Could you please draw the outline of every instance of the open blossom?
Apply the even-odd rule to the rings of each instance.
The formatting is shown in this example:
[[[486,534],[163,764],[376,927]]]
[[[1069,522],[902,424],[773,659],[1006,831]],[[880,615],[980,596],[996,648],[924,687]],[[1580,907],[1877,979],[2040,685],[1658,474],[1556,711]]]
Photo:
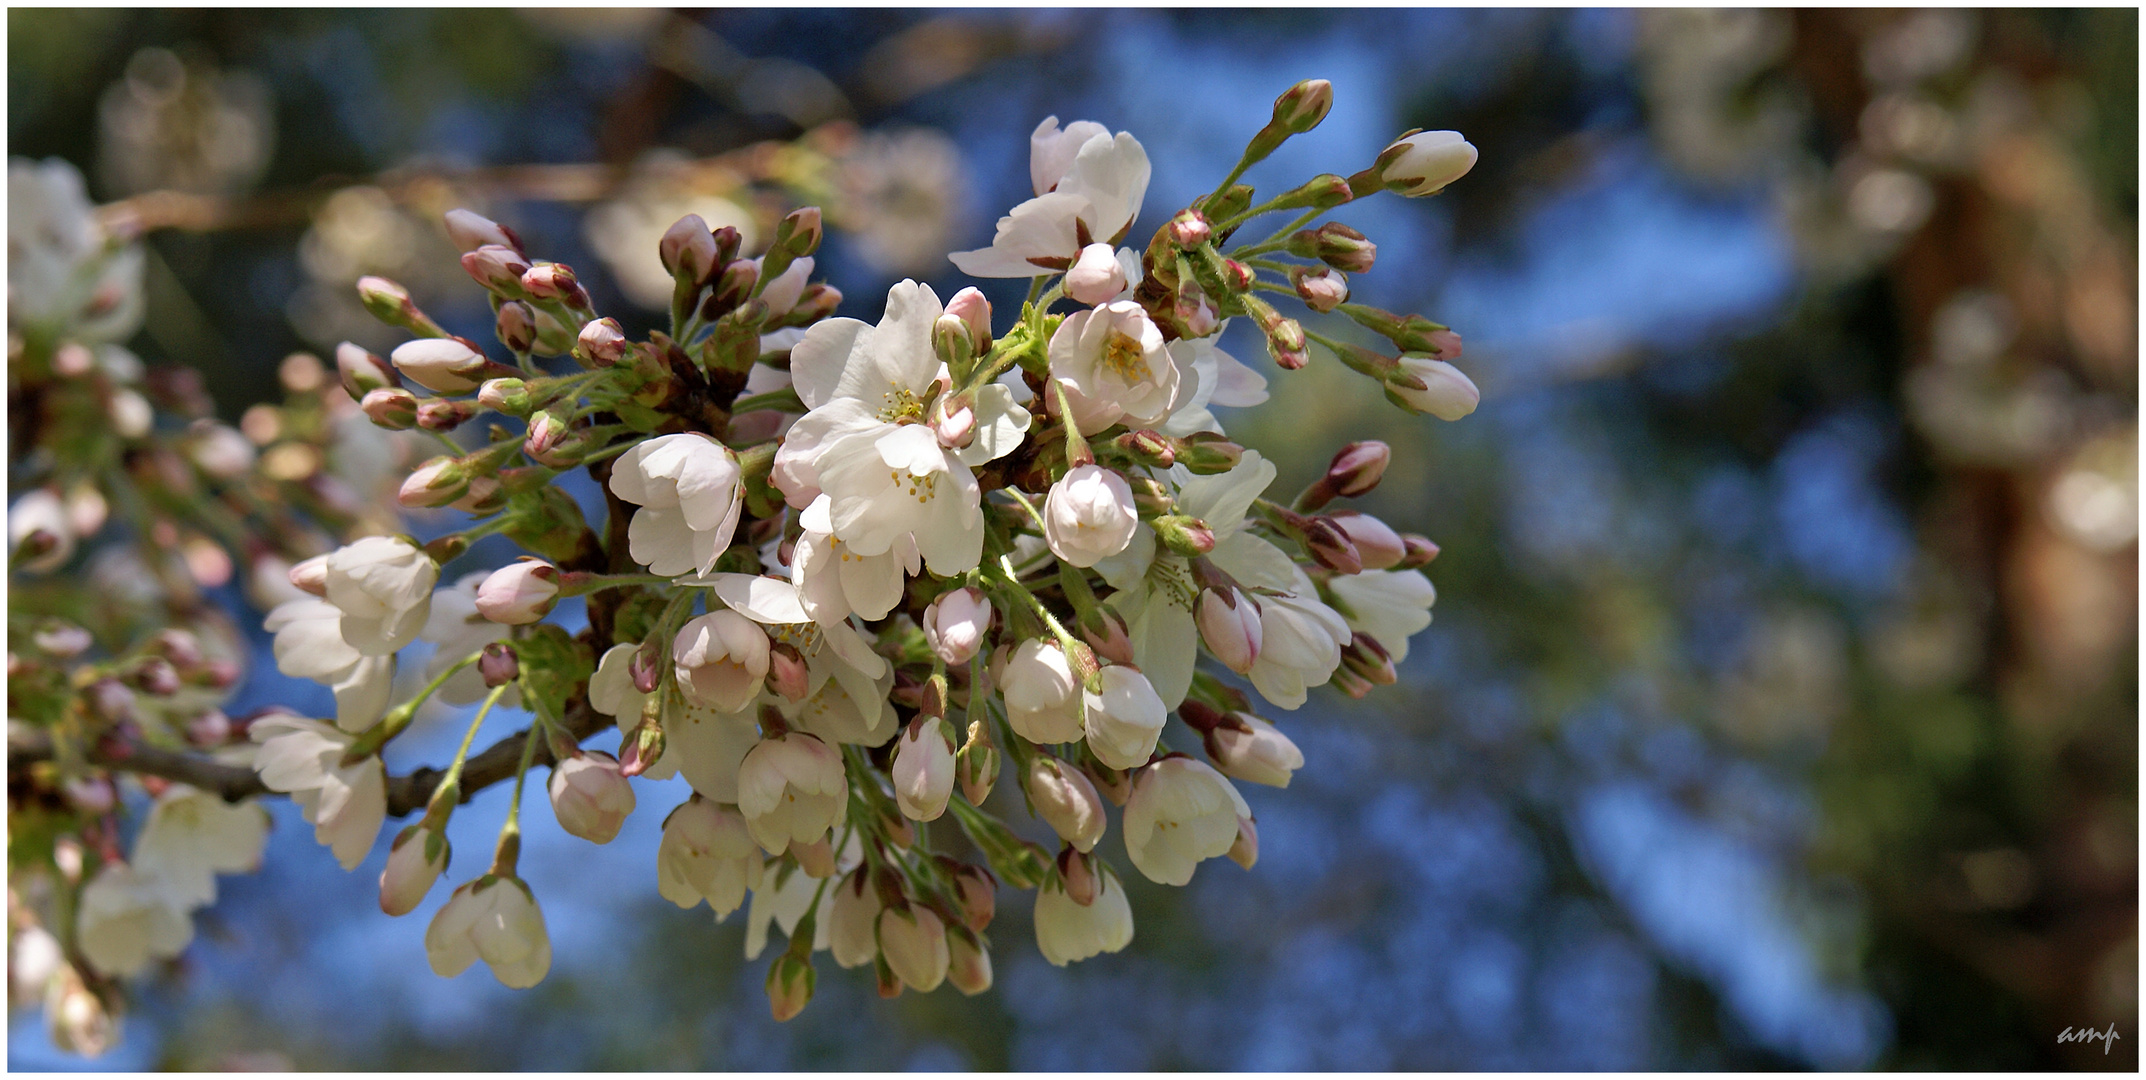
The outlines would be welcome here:
[[[848,785],[839,751],[810,734],[791,733],[762,741],[747,754],[738,772],[738,803],[755,841],[771,854],[780,855],[793,844],[808,844],[823,838],[831,827],[841,821],[848,802]]]
[[[1301,750],[1269,721],[1246,713],[1232,713],[1226,722],[1205,733],[1206,745],[1217,769],[1230,778],[1287,788],[1294,771],[1305,764]]]
[[[440,570],[431,557],[407,541],[396,537],[365,537],[330,553],[324,565],[325,598],[343,612],[340,630],[344,640],[367,656],[381,656],[392,653],[415,640],[429,617],[431,595]]]
[[[347,767],[340,763],[353,737],[317,721],[285,715],[269,715],[250,724],[250,737],[259,745],[254,765],[268,789],[289,793],[308,821],[316,826],[316,841],[329,846],[344,869],[353,869],[367,854],[386,816],[385,771],[378,757],[370,757]]]
[[[114,862],[102,867],[82,890],[75,939],[85,959],[101,973],[112,976],[132,975],[146,966],[151,959],[177,956],[192,938],[193,926],[185,910],[173,906],[154,878],[126,864]]]
[[[1436,601],[1436,589],[1421,571],[1366,571],[1360,575],[1334,577],[1329,584],[1337,606],[1352,631],[1374,637],[1396,664],[1408,656],[1410,637],[1428,627],[1432,620],[1430,609]]]
[[[709,570],[730,544],[742,511],[742,473],[735,454],[713,438],[695,431],[654,437],[621,454],[614,465],[608,487],[616,497],[639,506],[628,527],[629,552],[635,560],[662,577]]]
[[[676,635],[672,655],[681,691],[692,700],[726,713],[740,712],[756,699],[769,669],[769,645],[766,633],[753,621],[733,611],[723,610],[700,616],[687,622]]]
[[[766,626],[768,633],[795,651],[784,659],[790,665],[800,656],[806,665],[803,701],[784,694],[775,701],[787,723],[829,742],[877,746],[894,733],[894,715],[886,699],[893,682],[893,667],[874,651],[866,637],[843,619],[816,621],[805,610],[802,592],[793,584],[774,577],[739,574],[718,574],[711,579],[717,596],[735,612]],[[775,661],[771,650],[770,671]]]
[[[334,604],[308,596],[279,605],[267,615],[264,627],[274,635],[273,652],[279,670],[285,675],[310,679],[332,687],[337,705],[337,725],[346,731],[357,732],[370,727],[383,716],[390,703],[395,660],[392,656],[367,656],[342,638],[343,611]]]
[[[1147,762],[1167,718],[1168,711],[1150,683],[1137,669],[1122,665],[1106,665],[1100,671],[1101,692],[1085,691],[1085,733],[1090,750],[1106,765],[1118,769],[1130,769]]]
[[[1031,169],[1036,197],[1020,204],[998,222],[991,247],[950,255],[956,266],[969,276],[991,278],[1026,277],[1070,266],[1089,242],[1114,243],[1138,215],[1152,173],[1146,152],[1130,133],[1111,134],[1100,124],[1079,120],[1060,130],[1055,115],[1044,120],[1031,135]]]
[[[1021,736],[1040,745],[1075,741],[1082,738],[1082,691],[1060,646],[1038,638],[1021,642],[1009,656],[999,677],[1011,727]]]
[[[890,772],[899,808],[905,816],[918,821],[933,821],[944,813],[956,778],[952,730],[941,717],[927,717],[913,724],[898,744]]]
[[[1129,485],[1121,474],[1092,464],[1076,468],[1054,483],[1047,496],[1043,514],[1046,538],[1054,555],[1074,566],[1086,568],[1125,549],[1140,522]]]
[[[690,908],[705,900],[720,919],[743,905],[748,890],[760,887],[764,860],[748,829],[746,820],[736,809],[696,797],[676,809],[666,821],[658,852],[658,893],[681,908]]]
[[[1068,404],[1083,434],[1093,434],[1121,420],[1133,428],[1160,425],[1168,416],[1180,389],[1179,371],[1156,326],[1136,301],[1115,301],[1093,309],[1070,314],[1053,334],[1048,349],[1051,377],[1065,387]]]
[[[920,992],[928,992],[937,988],[947,974],[949,957],[944,923],[931,911],[920,906],[884,908],[877,917],[878,942],[889,967],[905,985]]]
[[[216,899],[215,875],[250,872],[258,867],[265,847],[268,825],[267,812],[255,802],[228,803],[218,795],[175,783],[157,797],[135,842],[133,865],[160,882],[166,895],[186,905],[206,905]]]
[[[426,933],[425,945],[431,968],[444,978],[458,975],[481,958],[501,983],[513,989],[525,989],[540,983],[551,966],[552,951],[543,915],[527,886],[519,878],[488,875],[459,887],[435,916]]]
[[[1308,698],[1308,688],[1326,683],[1340,663],[1342,646],[1352,635],[1341,615],[1311,596],[1308,587],[1304,593],[1265,597],[1261,601],[1262,648],[1248,675],[1261,695],[1278,707],[1295,710]]]
[[[931,328],[944,310],[928,286],[904,280],[889,291],[885,315],[876,327],[852,319],[830,319],[812,326],[792,351],[793,387],[810,411],[793,425],[776,457],[772,478],[793,507],[809,507],[822,493],[828,497],[826,531],[852,554],[869,558],[887,553],[908,537],[932,572],[948,576],[972,569],[980,558],[983,535],[981,490],[971,470],[1017,447],[1031,420],[1003,386],[988,385],[977,391],[973,434],[965,446],[948,446],[927,422],[926,402],[936,390],[941,367],[931,344]],[[800,570],[806,588],[821,569]]]
[[[1229,781],[1207,764],[1182,756],[1171,756],[1140,771],[1135,778],[1132,793],[1126,804],[1123,824],[1127,851],[1137,869],[1152,880],[1174,886],[1186,885],[1199,861],[1228,854],[1238,837],[1238,819],[1251,817],[1249,809]]]
[[[555,765],[548,783],[548,792],[560,825],[572,835],[600,844],[607,843],[615,837],[636,804],[630,780],[621,774],[618,760],[603,752],[585,752]]]
[[[806,612],[821,623],[837,621],[852,613],[869,620],[884,618],[903,597],[905,580],[919,571],[922,561],[913,536],[898,536],[883,554],[862,556],[834,535],[829,511],[833,500],[822,493],[802,511],[799,520],[803,532],[794,551],[795,577]]]
[[[1038,889],[1035,905],[1034,922],[1038,949],[1047,961],[1059,967],[1104,953],[1120,951],[1132,941],[1134,929],[1131,910],[1122,884],[1106,866],[1096,880],[1096,895],[1090,904],[1081,905],[1053,882]]]

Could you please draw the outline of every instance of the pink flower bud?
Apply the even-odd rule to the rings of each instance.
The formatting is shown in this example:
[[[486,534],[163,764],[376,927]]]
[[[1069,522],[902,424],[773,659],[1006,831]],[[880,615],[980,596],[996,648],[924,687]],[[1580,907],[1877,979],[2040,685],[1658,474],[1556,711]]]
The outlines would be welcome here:
[[[1065,293],[1076,301],[1093,307],[1108,303],[1125,290],[1127,282],[1123,267],[1118,262],[1110,244],[1097,243],[1086,246],[1065,276]]]
[[[1359,554],[1363,568],[1377,570],[1389,569],[1399,563],[1406,556],[1406,545],[1400,534],[1375,517],[1352,510],[1335,511],[1329,517],[1347,535]]]
[[[377,426],[391,430],[407,430],[415,426],[418,402],[414,394],[398,387],[376,389],[366,393],[360,402],[360,409]]]
[[[958,448],[967,446],[974,439],[976,418],[975,409],[958,400],[943,398],[933,406],[932,429],[943,446]]]
[[[1248,870],[1253,868],[1257,861],[1259,853],[1257,828],[1254,819],[1240,815],[1237,819],[1238,829],[1237,836],[1226,855],[1241,867]]]
[[[617,320],[609,317],[593,321],[584,326],[577,339],[576,355],[591,367],[606,367],[614,365],[628,353],[630,345]]]
[[[1330,463],[1325,478],[1336,496],[1354,497],[1363,495],[1374,489],[1382,478],[1391,460],[1391,450],[1387,444],[1373,439],[1349,444],[1336,454]]]
[[[785,642],[770,645],[769,666],[766,682],[769,689],[791,702],[803,701],[811,693],[810,674],[807,662],[795,646]]]
[[[1302,133],[1310,131],[1320,123],[1331,109],[1333,98],[1332,85],[1325,79],[1313,79],[1299,82],[1277,98],[1273,107],[1272,123],[1290,133]]]
[[[1067,843],[1056,858],[1060,878],[1068,898],[1083,907],[1092,905],[1097,895],[1098,877],[1092,864],[1093,857]]]
[[[965,864],[953,875],[963,916],[963,924],[973,931],[983,932],[995,917],[995,900],[997,881],[990,871],[980,866]]]
[[[967,664],[978,652],[989,630],[993,614],[991,602],[980,590],[970,587],[945,593],[932,602],[923,615],[922,624],[927,643],[934,653],[951,668]]]
[[[534,460],[547,466],[564,467],[574,463],[558,453],[574,433],[570,423],[555,412],[545,410],[532,414],[525,434],[524,451]]]
[[[337,345],[336,356],[339,378],[342,386],[353,400],[362,400],[371,390],[400,387],[401,381],[394,368],[384,359],[348,341]]]
[[[962,927],[948,928],[946,937],[949,960],[946,980],[967,997],[987,992],[993,984],[993,970],[989,952],[968,928]]]
[[[704,219],[695,214],[688,214],[673,224],[659,241],[659,257],[664,267],[675,277],[684,277],[694,286],[705,285],[715,271],[717,255],[717,243]]]
[[[600,752],[585,752],[555,764],[547,786],[556,817],[563,828],[571,834],[598,844],[607,843],[616,837],[625,819],[636,806],[630,781],[622,774],[619,762],[610,755]]]
[[[326,597],[327,565],[331,555],[325,554],[304,560],[290,567],[287,576],[291,586],[317,597]]]
[[[527,353],[533,348],[537,336],[536,313],[530,305],[521,301],[510,301],[501,305],[495,320],[495,333],[500,342],[515,353]]]
[[[1415,534],[1404,534],[1403,538],[1406,550],[1406,554],[1396,568],[1403,569],[1415,569],[1428,564],[1436,558],[1440,552],[1439,546],[1425,537]]]
[[[1081,637],[1100,658],[1119,664],[1134,664],[1135,660],[1125,620],[1113,609],[1104,607],[1096,610],[1091,617],[1082,619],[1078,628]]]
[[[1309,268],[1299,266],[1292,268],[1290,275],[1292,284],[1302,301],[1315,312],[1329,313],[1348,299],[1350,291],[1346,279],[1342,273],[1329,267]]]
[[[459,459],[443,455],[429,460],[414,470],[401,486],[397,496],[399,504],[411,508],[430,508],[450,505],[466,495],[470,486],[466,468]]]
[[[209,709],[188,720],[185,729],[188,740],[195,746],[210,748],[223,745],[230,740],[233,729],[229,717],[219,709]]]
[[[514,248],[501,245],[484,245],[462,256],[461,263],[473,279],[493,292],[508,296],[522,295],[521,277],[530,269],[530,263]]]
[[[1212,654],[1225,666],[1241,674],[1249,672],[1257,659],[1262,643],[1262,627],[1258,604],[1238,589],[1211,589],[1201,591],[1196,619],[1203,640]]]
[[[918,821],[934,821],[944,813],[956,779],[955,750],[951,731],[943,719],[936,716],[921,716],[911,723],[897,744],[890,772],[899,808],[905,817]]]
[[[117,792],[109,780],[101,776],[85,776],[65,780],[60,789],[68,802],[81,812],[93,816],[109,812],[117,803]]]
[[[487,644],[481,652],[477,665],[479,673],[487,689],[495,689],[517,680],[520,672],[518,653],[513,646],[505,642],[495,641]]]
[[[404,828],[395,838],[387,864],[381,876],[379,902],[382,911],[391,916],[401,916],[413,911],[422,901],[447,865],[450,849],[446,836],[419,823]]]
[[[1070,845],[1083,852],[1092,850],[1105,831],[1106,819],[1102,799],[1086,776],[1048,754],[1039,753],[1032,759],[1025,781],[1025,788],[1035,812]]]
[[[526,416],[532,404],[525,380],[517,378],[497,378],[488,380],[480,386],[476,401],[480,407],[511,416]]]
[[[476,416],[481,409],[475,402],[457,401],[435,398],[419,402],[416,419],[418,428],[435,431],[450,431]]]
[[[1303,540],[1308,552],[1319,565],[1343,574],[1359,574],[1363,568],[1362,557],[1345,531],[1330,518],[1320,517],[1303,521]]]
[[[980,290],[973,287],[966,287],[954,295],[947,303],[945,311],[961,320],[968,328],[974,353],[979,355],[988,349],[993,339],[991,323],[991,306]]]
[[[521,276],[521,286],[530,296],[542,300],[564,299],[569,301],[569,306],[578,306],[571,303],[572,299],[582,294],[577,278],[570,266],[557,263],[544,263],[533,266]]]
[[[480,613],[493,622],[518,625],[538,622],[552,609],[559,594],[559,571],[555,566],[538,559],[524,557],[516,562],[494,571],[478,587],[475,605]]]
[[[1364,273],[1372,269],[1376,258],[1376,245],[1357,230],[1337,222],[1329,222],[1314,230],[1303,230],[1293,235],[1287,248],[1290,254],[1305,258],[1315,258],[1338,270],[1350,273]]]
[[[1344,668],[1374,685],[1393,685],[1397,680],[1397,673],[1389,653],[1373,636],[1356,632],[1341,652]]]
[[[1204,294],[1195,289],[1188,289],[1179,293],[1175,306],[1175,313],[1189,336],[1194,338],[1210,336],[1218,330],[1220,322],[1219,313],[1214,305]]]
[[[1461,335],[1449,328],[1431,332],[1429,339],[1434,359],[1450,362],[1463,354],[1463,343]]]
[[[444,215],[447,234],[458,249],[466,253],[488,245],[505,247],[520,251],[523,246],[519,238],[509,229],[487,218],[466,209],[457,208],[449,211]]]
[[[1195,249],[1212,239],[1212,229],[1205,217],[1196,210],[1188,209],[1181,211],[1163,226],[1163,232],[1169,243],[1183,250]]]

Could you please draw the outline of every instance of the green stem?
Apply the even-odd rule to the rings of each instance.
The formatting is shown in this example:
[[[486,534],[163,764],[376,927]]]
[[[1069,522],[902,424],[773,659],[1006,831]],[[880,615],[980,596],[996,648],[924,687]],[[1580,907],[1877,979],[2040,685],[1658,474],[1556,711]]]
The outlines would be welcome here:
[[[1287,238],[1322,213],[1321,209],[1313,208],[1258,243],[1249,247],[1239,248],[1231,253],[1231,257],[1241,259],[1285,247]]]
[[[519,815],[527,774],[533,762],[535,749],[543,729],[541,724],[531,724],[517,768],[515,785],[506,820],[499,835],[491,873],[503,877],[514,877],[520,845]]]
[[[1015,500],[1031,517],[1036,523],[1039,530],[1045,529],[1045,522],[1041,514],[1025,495],[1016,488],[1009,486],[1000,489]]]
[[[444,828],[454,806],[459,803],[459,779],[476,735],[490,711],[511,685],[504,683],[488,694],[469,726],[448,769],[436,787],[426,815],[425,823],[436,828]]]

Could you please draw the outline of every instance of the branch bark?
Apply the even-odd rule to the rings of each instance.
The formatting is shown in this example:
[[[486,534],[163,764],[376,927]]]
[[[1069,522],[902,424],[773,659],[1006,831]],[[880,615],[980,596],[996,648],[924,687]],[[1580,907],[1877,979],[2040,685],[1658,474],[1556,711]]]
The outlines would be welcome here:
[[[153,746],[132,735],[104,739],[87,751],[89,763],[112,770],[154,776],[215,793],[231,803],[248,798],[281,795],[268,789],[252,769],[214,761],[204,756]],[[464,804],[479,791],[514,776],[529,728],[524,727],[472,756],[465,765],[461,783]],[[445,770],[427,765],[404,775],[387,778],[388,814],[400,818],[427,806]],[[8,734],[8,764],[10,770],[53,759],[56,751],[47,732],[11,725]],[[585,700],[574,700],[568,707],[564,723],[577,743],[599,732],[610,720],[589,707]],[[548,743],[540,739],[533,765],[549,765],[554,761]]]

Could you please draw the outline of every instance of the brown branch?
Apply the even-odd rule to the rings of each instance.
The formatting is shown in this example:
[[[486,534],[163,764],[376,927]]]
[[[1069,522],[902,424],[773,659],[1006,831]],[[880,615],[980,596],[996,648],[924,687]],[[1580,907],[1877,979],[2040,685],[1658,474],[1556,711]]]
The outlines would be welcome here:
[[[199,755],[165,749],[141,741],[138,736],[114,736],[91,747],[86,755],[88,763],[112,770],[155,776],[217,794],[229,802],[284,794],[269,790],[251,768],[221,763]],[[464,804],[479,791],[514,776],[529,728],[523,728],[468,759],[460,782]],[[423,808],[430,800],[445,771],[427,765],[387,781],[388,814],[398,818]],[[8,733],[9,770],[54,759],[56,750],[47,732],[12,724]],[[595,734],[610,722],[581,699],[568,705],[565,725],[577,743]],[[540,740],[533,765],[550,765],[553,759],[548,743]]]

